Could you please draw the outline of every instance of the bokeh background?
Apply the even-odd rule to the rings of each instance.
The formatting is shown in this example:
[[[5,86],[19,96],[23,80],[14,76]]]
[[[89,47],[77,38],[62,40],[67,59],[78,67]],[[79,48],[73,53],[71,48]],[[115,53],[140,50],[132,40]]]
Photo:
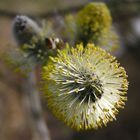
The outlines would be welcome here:
[[[108,126],[98,130],[93,130],[80,132],[76,132],[62,124],[62,123],[55,118],[53,116],[48,110],[42,98],[43,116],[46,121],[46,125],[48,126],[50,133],[51,140],[119,140],[140,140],[140,0],[102,0],[102,2],[105,2],[108,6],[111,12],[113,20],[113,23],[120,37],[121,46],[122,48],[118,51],[116,56],[119,60],[122,66],[126,69],[128,76],[129,81],[128,100],[126,103],[125,109],[121,110],[118,116],[116,121],[109,123]],[[22,75],[15,72],[14,67],[10,62],[10,64],[1,57],[0,58],[0,140],[33,140],[32,133],[33,130],[31,125],[29,122],[27,113],[23,100],[24,94],[21,92],[24,81]],[[60,20],[65,15],[69,13],[74,13],[93,0],[0,0],[0,54],[14,51],[16,44],[12,34],[12,21],[15,16],[21,14],[27,15],[32,17],[38,21],[44,20],[45,18],[46,21],[52,18],[56,18]]]

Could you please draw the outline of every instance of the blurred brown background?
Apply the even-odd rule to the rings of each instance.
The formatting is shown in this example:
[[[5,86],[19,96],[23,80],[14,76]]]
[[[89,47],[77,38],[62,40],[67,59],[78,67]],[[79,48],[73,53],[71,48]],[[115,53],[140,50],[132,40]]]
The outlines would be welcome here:
[[[125,109],[120,111],[119,115],[117,117],[117,121],[108,124],[108,126],[103,128],[96,131],[92,130],[84,132],[77,132],[65,126],[60,122],[54,118],[51,114],[46,108],[46,107],[42,100],[43,114],[45,118],[50,132],[51,140],[119,140],[140,140],[140,74],[140,10],[140,0],[101,0],[106,3],[111,11],[113,22],[120,36],[122,51],[117,56],[122,65],[126,69],[128,76],[129,81],[128,100],[126,103]],[[12,67],[0,58],[0,140],[32,140],[32,131],[31,127],[27,118],[26,110],[22,99],[23,97],[23,93],[21,93],[21,86],[23,82],[22,76],[14,71]],[[56,15],[64,16],[62,15],[76,11],[92,0],[25,0],[0,0],[0,53],[7,52],[15,49],[15,42],[13,38],[11,29],[12,23],[13,18],[18,14],[23,14],[31,16],[38,20],[43,20],[41,19],[49,20],[50,17],[54,19]]]

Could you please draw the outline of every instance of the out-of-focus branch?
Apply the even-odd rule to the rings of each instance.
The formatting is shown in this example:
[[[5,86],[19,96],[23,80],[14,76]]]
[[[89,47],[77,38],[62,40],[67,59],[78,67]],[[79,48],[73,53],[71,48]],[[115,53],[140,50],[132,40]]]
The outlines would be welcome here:
[[[23,104],[25,108],[25,112],[27,116],[27,121],[31,129],[32,134],[33,138],[32,140],[50,140],[49,132],[43,116],[42,113],[42,109],[40,100],[39,93],[37,86],[37,81],[35,71],[36,70],[34,65],[33,62],[29,61],[31,62],[27,61],[31,58],[27,58],[26,61],[27,65],[28,63],[31,70],[31,71],[27,73],[27,75],[24,79],[23,83],[22,84],[22,89],[23,95],[22,100],[23,98]],[[13,29],[13,34],[16,40],[19,45],[29,44],[33,36],[37,35],[40,31],[39,26],[31,19],[26,16],[16,16],[14,20],[13,21],[13,26],[12,31]],[[21,56],[20,55],[18,59],[20,59]],[[35,64],[38,65],[38,63]]]
[[[60,15],[64,15],[71,12],[75,12],[82,8],[85,4],[84,5],[80,5],[76,7],[72,7],[65,9],[52,11],[45,13],[34,13],[36,14],[25,13],[24,14],[30,16],[31,17],[35,17],[46,18],[53,17],[58,15],[59,12]],[[19,12],[15,12],[11,11],[3,10],[0,9],[0,16],[4,16],[10,18],[16,17],[15,16],[20,14]],[[24,13],[22,13],[20,13],[22,14]]]
[[[120,20],[120,18],[124,20],[128,17],[132,17],[138,15],[139,13],[140,6],[140,2],[136,0],[137,1],[130,2],[132,1],[125,1],[119,2],[121,1],[106,0],[108,1],[105,1],[107,5],[108,5],[111,10],[113,14],[114,15],[117,10],[117,19]],[[5,10],[0,9],[0,16],[4,16],[10,18],[12,18],[16,16],[16,15],[23,14],[27,15],[31,17],[35,17],[46,18],[54,17],[58,15],[59,13],[59,15],[63,15],[74,12],[78,11],[84,7],[88,2],[86,2],[86,3],[78,5],[79,6],[72,7],[65,9],[59,9],[54,11],[54,10],[52,11],[40,13],[23,13]],[[124,12],[121,11],[123,10],[126,9],[126,11]],[[115,19],[116,21],[116,18]]]
[[[23,102],[25,106],[25,110],[27,115],[27,120],[31,127],[32,133],[32,140],[50,140],[50,137],[49,132],[44,119],[42,114],[42,110],[40,100],[39,94],[36,83],[37,80],[36,79],[35,70],[33,69],[24,80],[22,88],[24,93],[23,94]]]

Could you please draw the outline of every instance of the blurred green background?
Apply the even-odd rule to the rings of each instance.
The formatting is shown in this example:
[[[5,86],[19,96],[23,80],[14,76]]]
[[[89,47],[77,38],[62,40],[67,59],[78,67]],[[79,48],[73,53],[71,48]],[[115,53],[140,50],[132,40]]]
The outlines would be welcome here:
[[[101,0],[106,3],[111,11],[112,16],[114,25],[120,37],[121,45],[122,48],[116,53],[119,60],[122,66],[126,69],[128,76],[129,81],[128,100],[126,103],[125,109],[120,111],[116,121],[108,124],[108,126],[98,130],[93,130],[82,132],[77,132],[65,126],[60,122],[53,117],[50,112],[46,109],[46,105],[42,102],[44,116],[49,129],[52,140],[119,140],[140,140],[140,77],[140,11],[140,0]],[[89,2],[94,2],[91,0],[0,0],[0,53],[9,52],[15,49],[16,44],[14,39],[12,35],[12,21],[15,16],[21,14],[28,15],[40,21],[44,19],[47,21],[51,18],[54,18],[78,11],[80,9]],[[23,81],[21,75],[14,72],[13,68],[6,63],[0,57],[0,140],[31,140],[32,138],[31,129],[26,117],[26,112],[22,100],[23,95],[21,93],[21,85]]]

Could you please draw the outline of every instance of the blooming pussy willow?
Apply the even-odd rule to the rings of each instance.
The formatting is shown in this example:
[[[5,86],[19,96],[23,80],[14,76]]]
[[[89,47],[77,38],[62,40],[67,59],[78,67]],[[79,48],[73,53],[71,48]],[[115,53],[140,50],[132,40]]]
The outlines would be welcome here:
[[[87,42],[97,42],[98,40],[102,35],[103,34],[109,31],[111,27],[112,21],[111,15],[109,10],[105,3],[99,2],[92,2],[87,5],[81,10],[77,13],[77,17],[76,17],[78,32],[78,37],[79,41],[81,41],[85,43],[83,44],[87,44]]]
[[[44,82],[44,96],[46,97],[47,101],[49,107],[57,118],[65,122],[69,126],[77,130],[83,130],[92,128],[96,129],[105,125],[110,121],[116,119],[116,115],[118,112],[118,108],[123,108],[125,104],[126,99],[126,92],[128,88],[127,76],[125,70],[121,67],[119,65],[115,58],[102,49],[94,46],[93,44],[88,44],[85,48],[81,43],[75,47],[77,48],[72,48],[67,45],[65,49],[58,51],[57,57],[50,57],[48,64],[44,68],[42,75]]]

